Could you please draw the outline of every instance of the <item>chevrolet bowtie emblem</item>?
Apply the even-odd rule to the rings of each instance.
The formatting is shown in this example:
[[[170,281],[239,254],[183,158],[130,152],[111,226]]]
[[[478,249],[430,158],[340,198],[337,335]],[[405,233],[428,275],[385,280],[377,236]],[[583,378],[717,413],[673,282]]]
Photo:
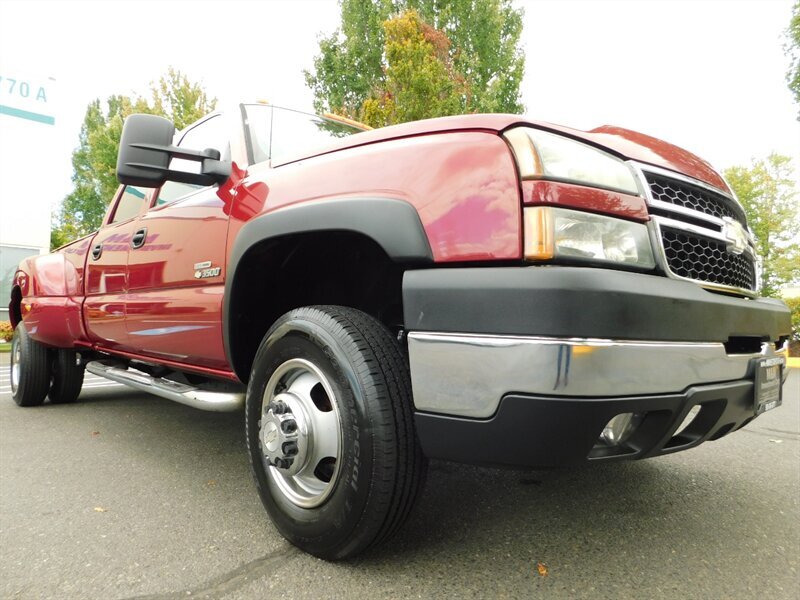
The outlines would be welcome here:
[[[747,247],[748,237],[745,228],[737,221],[729,217],[723,217],[724,224],[722,232],[727,241],[726,249],[730,253],[737,255],[742,254]]]

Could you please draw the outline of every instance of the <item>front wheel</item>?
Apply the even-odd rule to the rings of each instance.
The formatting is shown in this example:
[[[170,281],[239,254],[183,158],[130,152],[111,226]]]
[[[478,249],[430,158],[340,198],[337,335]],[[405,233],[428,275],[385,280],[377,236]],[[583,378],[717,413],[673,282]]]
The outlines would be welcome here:
[[[10,376],[12,396],[16,404],[24,407],[37,406],[42,404],[49,390],[51,381],[51,363],[47,347],[30,338],[25,326],[21,321],[16,327],[11,349],[10,370]]]
[[[397,341],[381,323],[361,311],[334,305],[295,309],[279,319],[265,336],[256,355],[248,389],[246,412],[247,440],[254,477],[262,500],[277,529],[292,543],[317,557],[333,560],[351,557],[391,536],[405,521],[422,487],[426,464],[415,434],[408,369]]]

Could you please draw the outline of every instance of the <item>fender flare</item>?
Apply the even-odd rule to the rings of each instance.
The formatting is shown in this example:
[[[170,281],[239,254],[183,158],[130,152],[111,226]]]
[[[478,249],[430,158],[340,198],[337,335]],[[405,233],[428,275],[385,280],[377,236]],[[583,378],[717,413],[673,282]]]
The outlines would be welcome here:
[[[382,197],[353,197],[324,200],[315,200],[291,205],[256,217],[243,226],[236,237],[228,260],[223,300],[222,321],[223,338],[226,355],[230,365],[243,382],[247,373],[239,373],[239,361],[235,355],[231,311],[237,300],[235,293],[239,265],[253,247],[263,242],[293,235],[320,232],[349,232],[363,235],[372,240],[396,263],[411,265],[433,265],[433,256],[428,239],[416,208],[405,200]]]

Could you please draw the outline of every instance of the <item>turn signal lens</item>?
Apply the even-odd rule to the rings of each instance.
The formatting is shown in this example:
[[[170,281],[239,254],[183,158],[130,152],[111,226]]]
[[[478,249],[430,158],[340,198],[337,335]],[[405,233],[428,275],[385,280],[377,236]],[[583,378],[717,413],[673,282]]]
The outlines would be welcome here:
[[[552,213],[550,207],[533,207],[524,209],[524,257],[529,260],[546,260],[551,259],[555,256],[554,239],[554,231]]]

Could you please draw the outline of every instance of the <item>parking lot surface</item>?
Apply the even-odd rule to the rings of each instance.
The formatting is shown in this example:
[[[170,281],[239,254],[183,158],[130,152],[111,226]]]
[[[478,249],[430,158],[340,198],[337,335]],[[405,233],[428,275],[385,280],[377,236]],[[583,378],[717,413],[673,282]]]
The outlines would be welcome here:
[[[206,413],[92,378],[77,404],[20,409],[10,399],[7,356],[0,359],[0,598],[738,598],[797,598],[800,563],[800,371],[793,370],[784,389],[784,405],[760,417],[743,430],[690,451],[656,459],[550,472],[494,470],[441,462],[432,463],[424,495],[407,525],[389,545],[352,562],[331,564],[300,553],[282,539],[268,521],[252,484],[244,443],[242,415]]]

